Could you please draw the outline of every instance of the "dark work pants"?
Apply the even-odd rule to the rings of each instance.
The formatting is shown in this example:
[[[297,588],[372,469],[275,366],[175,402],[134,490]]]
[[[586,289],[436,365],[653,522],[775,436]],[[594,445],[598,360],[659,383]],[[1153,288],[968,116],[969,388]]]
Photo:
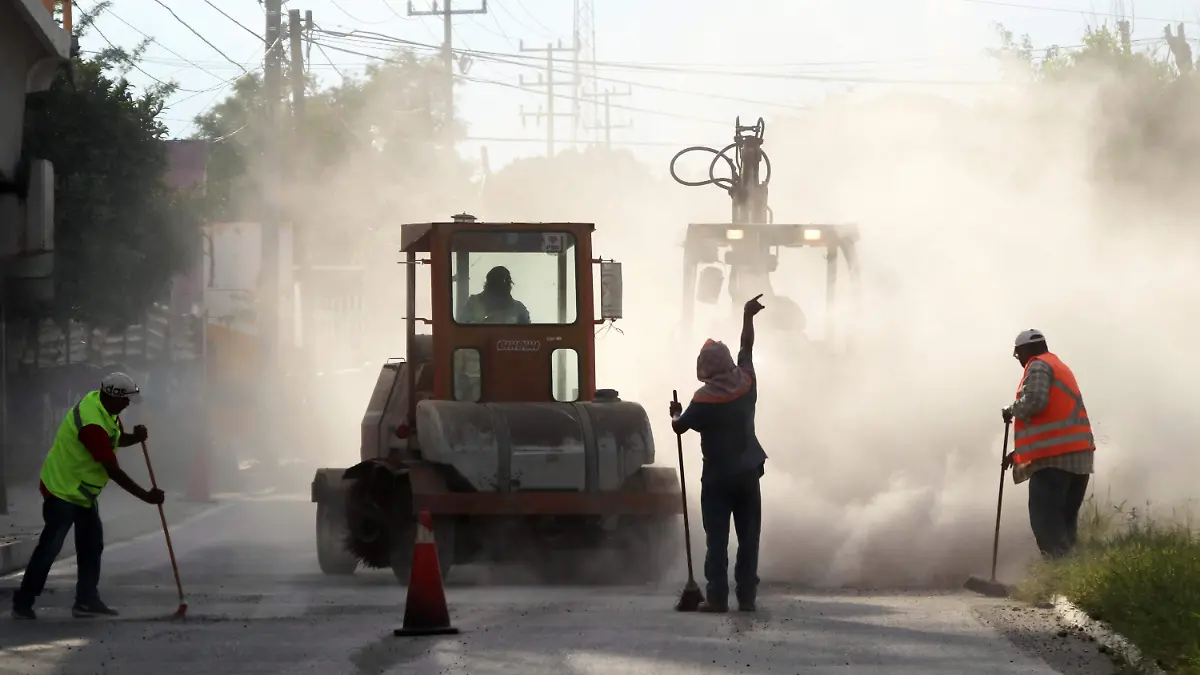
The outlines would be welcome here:
[[[708,600],[715,604],[728,603],[728,552],[730,521],[732,517],[738,543],[734,572],[738,602],[751,603],[755,601],[758,582],[757,570],[761,522],[760,470],[754,470],[739,476],[708,480],[702,483],[701,500],[702,520],[706,535],[707,549],[704,566]]]
[[[78,568],[76,603],[91,603],[99,600],[98,591],[103,545],[103,530],[98,507],[87,508],[75,505],[55,497],[44,498],[43,511],[45,525],[35,549],[26,568],[20,588],[14,595],[13,602],[16,607],[32,607],[34,600],[43,590],[52,565],[60,553],[71,528],[75,527],[75,544]]]
[[[1078,514],[1085,498],[1090,476],[1085,474],[1076,474],[1055,468],[1045,468],[1035,472],[1029,479],[1029,496],[1028,507],[1031,526],[1041,553],[1046,559],[1055,559],[1065,556],[1073,550],[1076,544]]]

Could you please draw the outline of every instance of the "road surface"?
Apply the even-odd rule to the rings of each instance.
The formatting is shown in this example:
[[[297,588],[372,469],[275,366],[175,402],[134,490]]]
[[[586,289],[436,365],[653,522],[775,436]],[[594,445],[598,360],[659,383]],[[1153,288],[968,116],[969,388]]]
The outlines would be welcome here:
[[[1058,628],[1038,611],[963,594],[811,594],[772,585],[763,590],[757,615],[680,615],[671,610],[678,587],[535,587],[453,583],[448,591],[453,619],[462,634],[443,638],[393,638],[392,631],[402,620],[404,591],[388,572],[361,572],[350,578],[326,578],[317,570],[313,540],[314,508],[303,495],[228,502],[172,530],[190,607],[186,624],[165,620],[178,604],[161,534],[107,546],[101,593],[123,615],[115,619],[77,620],[70,618],[75,566],[60,562],[38,605],[38,622],[14,622],[6,612],[17,577],[2,579],[4,618],[0,620],[0,673],[145,675],[307,673],[362,675],[404,674],[545,675],[763,673],[914,674],[1011,673],[1107,673],[1110,669],[1093,644],[1058,636]],[[470,567],[450,577],[470,577]]]

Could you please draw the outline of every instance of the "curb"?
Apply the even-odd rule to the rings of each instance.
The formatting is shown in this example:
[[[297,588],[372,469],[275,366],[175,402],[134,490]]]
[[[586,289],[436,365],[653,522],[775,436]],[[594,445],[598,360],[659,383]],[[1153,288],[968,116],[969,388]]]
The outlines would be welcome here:
[[[1052,600],[1055,612],[1061,622],[1069,626],[1077,628],[1122,658],[1136,670],[1144,675],[1165,675],[1165,671],[1158,666],[1153,659],[1143,657],[1139,649],[1126,638],[1112,630],[1107,624],[1093,619],[1064,596],[1056,595]]]

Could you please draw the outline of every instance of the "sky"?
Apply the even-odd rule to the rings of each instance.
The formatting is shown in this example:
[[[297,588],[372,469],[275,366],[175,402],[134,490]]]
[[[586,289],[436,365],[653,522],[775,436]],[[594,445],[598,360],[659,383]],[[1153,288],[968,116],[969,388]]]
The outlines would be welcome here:
[[[1035,47],[1077,44],[1085,28],[1127,16],[1133,18],[1133,38],[1143,48],[1165,52],[1164,22],[1186,21],[1194,36],[1200,36],[1200,3],[1187,0],[1096,1],[1082,0],[769,0],[593,0],[595,79],[585,77],[586,92],[611,90],[612,144],[632,149],[649,162],[667,162],[675,151],[691,144],[716,145],[728,139],[735,116],[750,120],[800,114],[804,107],[845,91],[917,89],[967,97],[999,87],[994,66],[979,54],[998,43],[995,26],[1000,23],[1017,35],[1029,34]],[[147,36],[155,39],[128,78],[137,87],[173,80],[180,85],[162,116],[173,137],[186,137],[195,130],[192,119],[225,97],[235,77],[262,66],[264,13],[259,0],[116,0],[80,43],[86,54],[113,44],[131,49]],[[474,57],[455,95],[471,139],[460,144],[460,153],[476,160],[486,145],[493,170],[518,157],[547,153],[545,123],[520,115],[546,109],[544,89],[520,86],[545,71],[545,52],[522,51],[559,43],[571,47],[577,0],[489,0],[486,13],[454,17],[454,48],[491,53]],[[320,31],[360,34],[350,38],[318,33],[309,65],[327,85],[362,72],[367,63],[387,56],[391,47],[381,36],[418,43],[417,51],[433,55],[442,41],[441,16],[408,16],[408,3],[397,0],[286,0],[284,9],[310,10]],[[603,113],[586,106],[577,131],[569,118],[556,120],[556,150],[602,137]],[[572,80],[571,54],[556,53],[555,79]],[[556,112],[571,112],[574,90],[557,86]],[[454,0],[453,8],[480,8],[485,0]],[[432,0],[412,0],[413,10],[430,10]],[[80,0],[85,11],[95,0]]]

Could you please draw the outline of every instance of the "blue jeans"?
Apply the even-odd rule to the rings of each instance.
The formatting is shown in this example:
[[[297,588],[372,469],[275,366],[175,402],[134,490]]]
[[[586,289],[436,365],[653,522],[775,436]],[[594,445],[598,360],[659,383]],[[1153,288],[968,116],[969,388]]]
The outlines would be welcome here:
[[[98,507],[85,508],[54,497],[46,497],[43,503],[43,517],[45,524],[37,545],[26,568],[19,590],[14,594],[13,603],[15,607],[32,607],[34,600],[43,590],[52,565],[60,553],[71,527],[75,527],[75,544],[78,568],[76,603],[88,604],[99,601],[98,591],[103,545],[103,530]]]
[[[763,471],[759,468],[737,476],[717,478],[702,482],[701,499],[702,520],[706,535],[707,550],[704,565],[709,603],[726,604],[728,600],[728,552],[730,519],[732,519],[738,542],[734,572],[737,599],[741,603],[754,603],[759,580],[757,571],[761,522],[761,504],[760,479]]]

